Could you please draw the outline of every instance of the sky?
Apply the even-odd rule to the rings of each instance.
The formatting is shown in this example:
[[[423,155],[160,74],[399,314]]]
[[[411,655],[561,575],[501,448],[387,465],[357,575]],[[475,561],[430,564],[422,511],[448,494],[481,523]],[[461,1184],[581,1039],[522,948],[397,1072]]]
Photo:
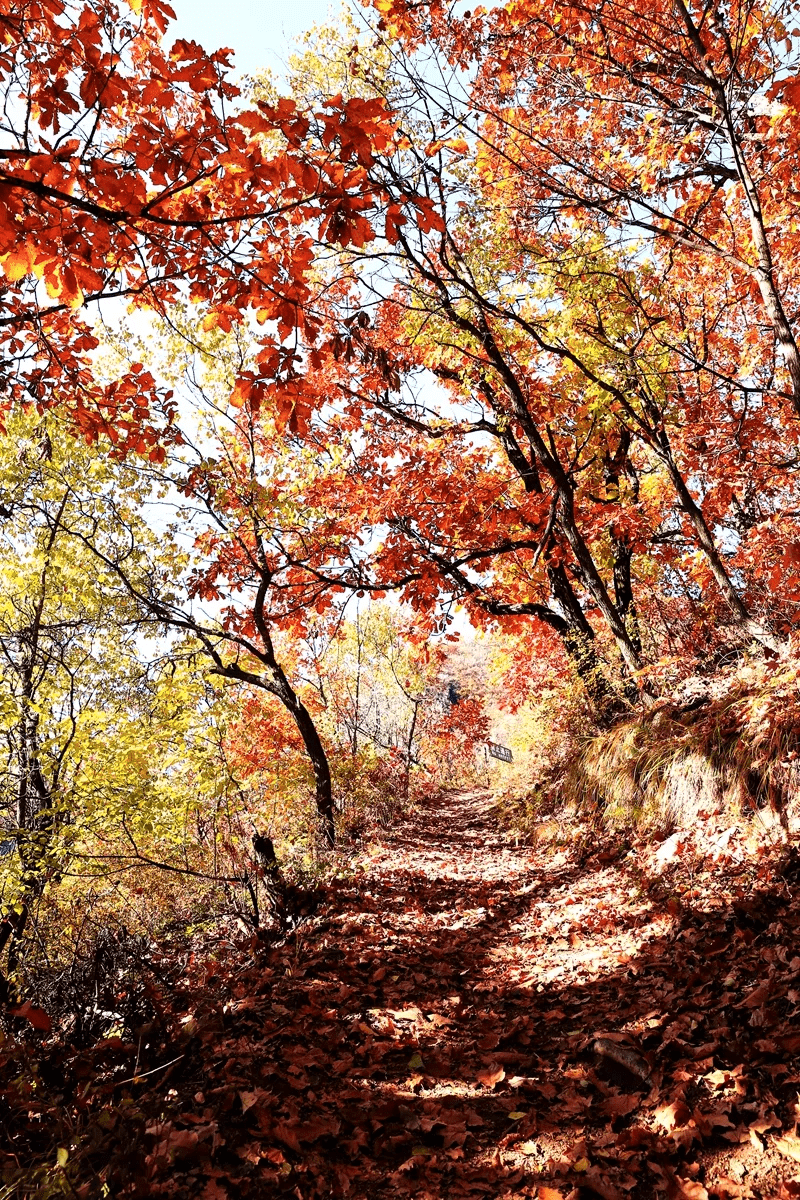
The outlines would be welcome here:
[[[292,39],[316,23],[324,22],[329,14],[341,11],[341,0],[169,0],[177,15],[177,21],[171,25],[167,33],[167,39],[178,37],[198,41],[208,52],[224,46],[233,48],[235,52],[233,61],[237,72],[246,73],[268,66],[280,74]]]

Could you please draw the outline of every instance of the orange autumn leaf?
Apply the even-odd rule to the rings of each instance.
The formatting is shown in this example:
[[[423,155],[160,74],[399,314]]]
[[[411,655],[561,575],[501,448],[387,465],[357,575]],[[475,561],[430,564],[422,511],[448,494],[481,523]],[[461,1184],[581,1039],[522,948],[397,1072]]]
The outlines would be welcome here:
[[[502,1082],[505,1078],[506,1073],[502,1065],[494,1064],[483,1070],[478,1072],[476,1077],[478,1082],[483,1086],[489,1089],[494,1088],[498,1082]]]

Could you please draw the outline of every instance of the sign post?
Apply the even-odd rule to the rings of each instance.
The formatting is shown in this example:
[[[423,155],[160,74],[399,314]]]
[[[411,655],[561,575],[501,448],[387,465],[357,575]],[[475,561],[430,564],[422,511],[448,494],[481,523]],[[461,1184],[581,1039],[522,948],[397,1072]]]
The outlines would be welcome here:
[[[489,755],[496,759],[509,763],[513,761],[512,751],[508,748],[499,744],[487,742]]]

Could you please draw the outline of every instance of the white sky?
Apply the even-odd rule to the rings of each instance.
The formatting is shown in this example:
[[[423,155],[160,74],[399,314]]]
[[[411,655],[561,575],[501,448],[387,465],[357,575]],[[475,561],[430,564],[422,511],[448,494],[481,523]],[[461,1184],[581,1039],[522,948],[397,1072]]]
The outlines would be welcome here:
[[[340,0],[170,0],[178,20],[169,27],[166,38],[168,42],[177,37],[197,41],[208,51],[230,46],[235,52],[233,61],[237,72],[247,73],[266,66],[281,73],[291,41],[311,26],[325,21],[328,16],[339,12],[343,6]]]

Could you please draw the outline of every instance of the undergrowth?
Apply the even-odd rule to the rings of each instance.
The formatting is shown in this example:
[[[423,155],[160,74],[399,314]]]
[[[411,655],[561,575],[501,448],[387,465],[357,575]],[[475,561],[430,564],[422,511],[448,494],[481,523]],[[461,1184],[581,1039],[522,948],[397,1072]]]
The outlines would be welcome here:
[[[504,822],[532,839],[571,840],[576,820],[589,819],[596,825],[620,831],[631,829],[667,833],[706,816],[726,815],[731,821],[755,820],[766,827],[777,823],[792,830],[800,818],[800,660],[793,658],[746,663],[706,679],[695,676],[633,717],[583,737],[572,734],[558,758],[515,795],[497,794],[498,810]]]

